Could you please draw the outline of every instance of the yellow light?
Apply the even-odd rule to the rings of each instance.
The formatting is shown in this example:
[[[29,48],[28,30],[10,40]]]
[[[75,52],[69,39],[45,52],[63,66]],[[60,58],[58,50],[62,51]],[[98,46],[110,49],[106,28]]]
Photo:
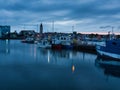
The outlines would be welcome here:
[[[75,70],[75,66],[73,64],[72,68],[72,72],[76,71]]]

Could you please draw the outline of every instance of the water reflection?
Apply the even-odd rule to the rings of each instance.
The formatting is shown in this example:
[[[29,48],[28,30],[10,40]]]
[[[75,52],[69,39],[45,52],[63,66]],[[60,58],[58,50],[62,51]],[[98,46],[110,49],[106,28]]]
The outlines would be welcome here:
[[[0,40],[0,53],[5,54],[9,54],[10,52],[10,47],[9,44],[10,46],[10,41],[8,40]]]
[[[77,53],[77,52],[66,50],[56,51],[58,50],[48,50],[48,58],[49,64],[50,62],[56,64],[65,66],[63,65],[68,66],[70,66],[71,67],[71,71],[74,72],[75,72],[75,62],[74,64],[75,58],[73,57],[76,57]]]
[[[70,67],[68,68],[72,73],[75,72],[77,71],[75,70],[79,70],[77,69],[81,67],[78,65],[83,64],[81,63],[88,65],[86,64],[91,64],[91,66],[94,61],[96,57],[96,55],[92,55],[84,52],[80,52],[68,50],[57,50],[45,49],[37,48],[37,56],[36,54],[37,58],[36,61],[39,62],[46,63],[52,65],[58,66],[62,67],[60,66],[67,68],[65,67]],[[92,59],[94,60],[91,60]]]
[[[102,69],[105,75],[110,76],[119,77],[120,79],[120,61],[110,60],[104,59],[100,57],[97,57],[95,61],[95,66]]]
[[[64,50],[58,51],[52,50],[51,52],[52,56],[56,57],[57,58],[63,58],[68,59],[72,59],[74,53],[75,56],[76,53],[69,51]]]
[[[72,63],[73,58],[73,54],[75,56],[76,51],[75,53],[71,51],[67,50],[69,51],[62,50],[58,51],[60,50],[56,50],[46,49],[48,50],[44,49],[37,49],[39,52],[40,50],[39,55],[37,52],[37,57],[41,62],[43,57],[44,59],[43,58],[44,61],[47,60],[46,62],[48,63],[57,64],[62,64],[62,66],[65,62],[69,62]],[[42,57],[41,58],[41,59],[38,58]]]
[[[76,71],[75,70],[75,66],[73,64],[72,66],[72,72]]]
[[[118,72],[118,78],[119,76],[119,72],[120,70],[117,70],[116,67],[110,68],[110,71],[108,66],[105,65],[103,60],[98,58],[96,60],[96,55],[84,52],[70,51],[61,50],[57,51],[49,49],[49,50],[39,48],[36,46],[38,45],[21,43],[20,41],[12,40],[11,39],[10,44],[7,45],[10,47],[10,53],[6,55],[0,53],[0,58],[1,56],[0,63],[0,85],[1,90],[8,90],[8,88],[11,90],[21,89],[24,90],[36,90],[46,89],[47,87],[48,90],[53,89],[59,90],[63,89],[82,90],[95,90],[99,89],[112,90],[120,90],[120,79],[114,78],[109,78],[109,82],[106,82],[106,76],[100,71],[104,71],[105,74],[109,75],[113,75],[114,72]],[[5,48],[7,44],[8,43],[3,42],[2,44]],[[109,73],[113,72],[112,73],[112,74]]]
[[[48,64],[50,61],[50,51],[48,49],[48,55],[47,53],[48,59]]]
[[[39,55],[37,52],[37,61],[43,62],[46,63],[50,64],[54,65],[52,64],[59,66],[65,67],[69,67],[70,70],[71,68],[71,72],[75,72],[75,63],[74,65],[75,58],[73,57],[76,57],[77,53],[78,52],[75,52],[67,50],[56,50],[46,49],[42,49],[38,48],[37,50],[39,51]]]

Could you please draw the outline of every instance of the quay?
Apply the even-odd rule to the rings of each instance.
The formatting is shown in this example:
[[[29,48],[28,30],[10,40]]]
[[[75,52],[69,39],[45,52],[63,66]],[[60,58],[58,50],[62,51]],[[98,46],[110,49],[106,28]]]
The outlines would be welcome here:
[[[81,44],[82,45],[78,45],[74,46],[74,50],[79,51],[83,51],[91,53],[96,53],[96,49],[95,45],[93,45]]]

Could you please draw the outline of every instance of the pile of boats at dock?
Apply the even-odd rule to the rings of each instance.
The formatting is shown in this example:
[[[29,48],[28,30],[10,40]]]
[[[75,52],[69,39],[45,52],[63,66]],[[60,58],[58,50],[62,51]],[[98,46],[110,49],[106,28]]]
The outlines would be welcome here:
[[[59,37],[55,37],[51,39],[45,38],[41,40],[37,43],[38,47],[42,48],[46,48],[59,49],[73,49],[74,44],[73,43],[72,38],[69,36],[61,36]]]
[[[91,42],[78,39],[72,38],[71,36],[67,36],[63,35],[65,36],[58,36],[60,37],[57,36],[52,38],[46,37],[48,38],[36,39],[32,37],[28,37],[21,41],[23,43],[38,44],[36,45],[40,48],[42,48],[49,49],[47,48],[56,49],[60,49],[58,50],[63,49],[80,49],[79,46],[82,47],[87,48],[88,46],[90,50],[90,48],[93,49],[90,47],[94,47],[95,50],[95,44],[98,42],[94,43],[92,42],[91,44]]]
[[[22,40],[22,42],[31,43],[36,43],[39,48],[43,48],[47,49],[49,48],[58,50],[65,49],[81,50],[84,50],[96,52],[98,55],[106,58],[111,58],[120,60],[120,39],[114,39],[102,41],[87,41],[73,38],[70,36],[64,36],[66,35],[62,36],[56,37],[55,36],[52,38],[46,37],[48,38],[43,38],[39,40],[38,40],[31,38],[28,39],[27,37],[26,40]]]

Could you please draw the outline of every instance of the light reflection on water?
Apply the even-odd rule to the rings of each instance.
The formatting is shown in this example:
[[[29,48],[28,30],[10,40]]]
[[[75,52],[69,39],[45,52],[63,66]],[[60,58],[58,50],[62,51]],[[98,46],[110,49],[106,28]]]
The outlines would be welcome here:
[[[103,71],[96,66],[96,62],[98,64],[96,55],[87,53],[85,52],[81,52],[66,50],[54,50],[37,48],[37,45],[33,44],[30,44],[22,43],[18,40],[19,41],[10,40],[12,41],[0,41],[1,44],[0,47],[0,89],[10,89],[14,90],[19,89],[30,90],[51,89],[55,89],[59,90],[64,89],[70,89],[74,90],[78,89],[78,90],[82,89],[82,90],[86,89],[93,90],[100,89],[119,90],[120,88],[119,84],[120,82],[120,78],[113,77],[112,74],[108,81],[106,81],[106,76]]]
[[[0,40],[0,53],[3,54],[7,54],[11,51],[10,50],[9,44],[10,44],[9,40]]]

